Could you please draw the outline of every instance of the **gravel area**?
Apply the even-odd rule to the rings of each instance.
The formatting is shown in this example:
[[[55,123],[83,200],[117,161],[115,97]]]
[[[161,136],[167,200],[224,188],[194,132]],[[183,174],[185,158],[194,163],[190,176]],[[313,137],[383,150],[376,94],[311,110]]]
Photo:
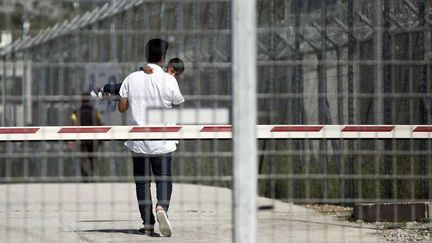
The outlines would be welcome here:
[[[365,223],[359,219],[356,223],[359,224],[366,224],[367,226],[374,227],[377,229],[374,234],[380,238],[390,242],[432,242],[432,222],[401,222],[391,223],[387,222]],[[323,205],[317,204],[307,204],[301,206],[315,210],[322,213],[334,216],[340,220],[345,221],[352,221],[352,216],[353,208],[324,204]]]
[[[403,223],[375,223],[378,230],[377,229],[376,233],[379,237],[391,242],[432,242],[432,223],[410,222],[405,222]]]
[[[321,213],[332,215],[342,220],[349,220],[353,212],[353,208],[326,204],[306,204],[304,205],[300,205],[304,207],[313,209]]]

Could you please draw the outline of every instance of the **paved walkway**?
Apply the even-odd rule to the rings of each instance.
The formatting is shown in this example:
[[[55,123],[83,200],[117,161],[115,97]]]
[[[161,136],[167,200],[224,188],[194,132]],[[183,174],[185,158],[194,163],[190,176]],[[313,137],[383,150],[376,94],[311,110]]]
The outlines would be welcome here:
[[[107,183],[79,184],[22,184],[0,185],[0,242],[161,242],[232,242],[231,191],[225,188],[180,184],[175,184],[172,202],[169,214],[173,228],[173,236],[169,238],[152,238],[138,234],[137,230],[141,225],[138,211],[133,183]],[[259,211],[259,242],[381,242],[373,234],[374,230],[354,223],[344,222],[302,207],[269,199],[259,198],[259,205],[274,205],[274,210]]]

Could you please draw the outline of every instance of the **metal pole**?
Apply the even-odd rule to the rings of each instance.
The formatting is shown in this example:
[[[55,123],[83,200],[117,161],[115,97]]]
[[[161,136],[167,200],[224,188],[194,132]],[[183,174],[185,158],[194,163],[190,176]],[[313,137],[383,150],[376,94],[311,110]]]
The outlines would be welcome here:
[[[27,92],[28,90],[28,78],[27,73],[28,53],[28,49],[25,49],[22,54],[23,56],[22,65],[22,96],[23,116],[23,124],[24,126],[28,126],[28,120],[27,113],[28,115],[27,109],[28,111],[28,105],[27,107],[28,102],[27,102],[29,97]]]
[[[234,242],[239,243],[239,242],[252,243],[257,242],[257,160],[256,119],[256,21],[256,2],[253,0],[232,0],[232,68],[233,90],[233,144],[234,148],[233,155],[234,164],[233,169],[234,183],[233,187],[234,237]]]
[[[336,66],[337,80],[337,92],[340,96],[338,98],[338,124],[345,124],[344,115],[344,96],[341,95],[344,94],[344,83],[342,70],[343,66],[339,64]],[[343,175],[345,174],[345,164],[341,157],[341,151],[343,151],[345,147],[345,143],[342,139],[339,143],[338,150],[336,154],[335,158],[337,158],[337,166],[338,174]],[[345,202],[345,191],[346,179],[340,179],[340,184],[339,186],[340,190],[339,194],[341,199]],[[337,62],[341,60],[342,47],[338,46],[336,50],[336,56]],[[333,142],[336,143],[336,141]]]
[[[354,51],[356,43],[355,42],[353,30],[354,18],[353,19],[354,13],[354,0],[348,0],[348,18],[347,20],[349,33],[348,36],[348,50],[347,52],[349,65],[348,66],[347,74],[348,84],[348,124],[354,124],[354,106],[353,97],[354,87],[353,83],[354,77],[353,65],[352,62],[354,58]],[[354,143],[351,139],[348,143],[348,149],[349,153],[348,158],[348,174],[353,175],[354,173],[354,157],[353,153],[354,147]],[[347,180],[345,195],[345,198],[350,199],[354,198],[355,193],[354,190],[354,182],[351,178]]]
[[[269,98],[266,103],[268,104],[268,118],[269,124],[273,124],[277,123],[277,118],[276,113],[273,109],[277,109],[277,103],[274,97]],[[268,71],[269,78],[268,83],[268,94],[275,94],[276,90],[275,79],[275,65],[271,65]],[[269,60],[276,60],[276,47],[275,32],[273,31],[269,33],[270,41]],[[270,28],[274,28],[276,23],[275,12],[275,0],[271,0],[269,4],[269,14]],[[268,188],[266,188],[266,196],[272,198],[276,198],[276,180],[272,179],[268,181]],[[268,172],[271,176],[275,174],[276,168],[275,169],[276,160],[276,156],[270,156],[267,160],[269,164],[269,170]],[[271,151],[276,151],[275,140],[269,140],[269,146]]]
[[[318,112],[319,124],[328,124],[329,120],[329,116],[328,111],[326,106],[327,98],[327,66],[325,62],[327,59],[326,51],[327,53],[326,32],[326,3],[323,1],[321,4],[321,33],[321,50],[317,57],[319,62],[318,67],[318,108],[319,108]],[[320,146],[321,157],[322,163],[322,172],[325,176],[328,175],[328,169],[329,165],[328,158],[328,150],[327,141],[320,141],[319,148]],[[324,177],[322,187],[322,195],[325,201],[328,197],[328,179]]]
[[[191,37],[193,45],[192,71],[193,75],[191,76],[197,77],[196,86],[196,91],[193,92],[198,92],[202,90],[201,79],[201,73],[197,67],[197,63],[198,63],[204,59],[199,53],[199,38],[197,33],[193,33],[192,37]],[[200,10],[199,4],[195,0],[192,4],[192,17],[191,15],[192,21],[192,29],[197,31],[199,25],[198,14]],[[197,156],[194,159],[194,171],[197,177],[201,176],[202,172],[200,160]],[[194,147],[195,151],[202,151],[203,147],[203,144],[201,140],[196,142]],[[196,108],[200,110],[202,103],[201,98],[196,104]],[[198,200],[201,200],[201,195],[199,195]]]
[[[420,1],[418,5],[419,9],[418,17],[419,23],[419,27],[424,29],[417,33],[417,42],[415,46],[415,53],[414,60],[426,60],[425,56],[426,46],[425,42],[426,30],[425,12],[430,11],[426,7],[424,1]],[[419,89],[419,93],[426,95],[421,99],[419,119],[420,118],[419,124],[429,124],[429,120],[428,118],[430,113],[426,96],[427,94],[427,66],[421,66],[420,71]],[[426,180],[421,178],[420,183],[420,199],[427,199],[428,195],[428,190]],[[419,165],[419,171],[421,176],[426,176],[426,162],[427,156],[421,154]],[[426,143],[420,143],[419,151],[426,151],[427,148]]]
[[[10,119],[7,125],[12,126],[17,126],[17,122],[18,122],[16,118],[17,117],[16,104],[17,106],[15,99],[14,101],[15,96],[18,96],[18,92],[15,91],[15,90],[11,92],[12,98],[11,102],[9,102],[13,105],[11,106],[12,112],[11,110],[12,114],[7,114],[13,116],[8,119]],[[12,75],[11,79],[12,83],[13,83],[17,82],[16,73],[17,69],[16,64],[16,57],[17,53],[14,48],[11,54],[11,61]]]
[[[2,89],[2,108],[3,112],[2,117],[2,126],[5,127],[6,125],[6,95],[7,83],[6,85],[7,79],[7,58],[5,54],[3,57],[3,70]]]
[[[388,92],[392,93],[395,91],[398,84],[397,80],[399,80],[399,75],[396,75],[398,67],[394,65],[391,65],[388,70],[389,74],[389,79],[391,91]],[[395,60],[397,57],[397,39],[395,35],[389,34],[389,39],[390,45],[389,43],[390,60]],[[399,110],[397,108],[398,105],[395,99],[392,99],[388,106],[391,110],[391,117],[388,118],[395,123],[399,122],[398,121],[398,115],[395,111]],[[395,177],[398,173],[398,156],[392,156],[391,161],[393,170],[392,168],[391,175]],[[397,199],[399,196],[398,184],[398,180],[394,179],[392,181],[392,199]],[[394,150],[397,144],[394,139],[392,142],[392,149]],[[390,8],[393,9],[396,3],[391,3]]]
[[[126,12],[125,12],[121,14],[120,19],[120,27],[121,31],[123,31],[121,38],[122,44],[121,49],[122,47],[122,62],[126,62],[131,59],[128,56],[128,35],[125,30],[127,30],[126,16]],[[115,52],[115,57],[114,55],[112,61],[114,61],[118,59],[117,54],[117,43],[115,43],[113,47],[113,52]],[[114,23],[114,34],[115,34],[116,30],[116,27]],[[117,40],[117,37],[118,36],[114,35],[114,39]]]
[[[208,28],[211,30],[215,30],[215,3],[209,2],[207,6],[208,10]],[[215,82],[215,68],[211,67],[208,74],[208,78],[210,82],[210,90],[215,94],[219,93],[217,82]],[[208,44],[209,62],[211,63],[215,61],[215,57],[214,36],[209,34],[208,39]],[[220,159],[214,156],[211,170],[212,170],[214,176],[223,176],[223,173],[218,173],[220,172],[219,163]],[[220,146],[219,145],[219,141],[215,140],[212,144],[212,151],[218,151]],[[218,106],[218,101],[212,103],[215,110]],[[218,186],[222,186],[218,180]]]
[[[139,56],[138,52],[139,48],[138,49],[139,41],[139,35],[136,31],[133,36],[133,43],[132,47],[133,51],[133,61],[136,62],[139,60]],[[138,12],[139,8],[137,7],[133,9],[133,28],[136,30],[140,29],[139,24],[139,16]],[[177,54],[176,56],[178,56]]]
[[[105,51],[104,45],[104,41],[105,35],[100,33],[97,33],[97,51],[96,62],[100,62],[100,63],[104,62],[106,54]],[[93,31],[96,32],[98,31],[96,30],[102,29],[104,28],[103,23],[104,22],[100,21],[98,23],[94,25]],[[116,17],[114,16],[111,18],[115,19]]]
[[[409,85],[408,90],[408,92],[410,95],[414,93],[414,73],[413,66],[409,65],[411,66],[408,66],[408,77],[407,77]],[[415,56],[414,45],[413,41],[414,37],[414,36],[413,32],[409,32],[408,35],[408,55],[410,60],[413,60]],[[409,116],[408,121],[409,119],[409,124],[414,124],[414,112],[418,110],[416,108],[415,110],[414,102],[414,98],[410,98],[408,103],[409,107],[409,113],[408,111]],[[411,180],[409,181],[410,185],[410,198],[411,200],[415,200],[416,190],[416,184],[415,180]],[[410,174],[415,174],[415,158],[411,155],[409,159],[410,165]],[[410,147],[410,151],[414,151],[417,150],[415,141],[411,139],[409,142]]]
[[[295,0],[294,4],[295,8],[295,16],[294,27],[295,31],[294,40],[294,60],[298,61],[302,60],[301,52],[300,39],[301,29],[300,31],[301,22],[301,12],[302,2],[299,0]],[[303,111],[302,113],[303,105],[302,98],[294,98],[292,106],[292,114],[295,114],[293,121],[294,124],[303,124]],[[303,94],[303,89],[302,74],[300,65],[295,65],[293,75],[293,93],[298,94]],[[299,153],[295,155],[294,174],[300,174],[302,169],[302,155]],[[293,195],[295,200],[301,197],[301,181],[297,177],[294,181],[294,191]],[[294,149],[297,151],[302,151],[303,146],[303,141],[294,141]]]
[[[390,47],[391,49],[390,24],[390,0],[383,0],[383,28],[384,26],[383,33],[383,60],[387,61],[391,59],[391,54]],[[383,68],[383,93],[387,93],[391,92],[391,69],[390,65],[385,65]],[[383,98],[383,122],[386,124],[390,124],[395,121],[392,121],[391,112],[391,100],[388,98]],[[389,176],[393,170],[391,156],[385,154],[384,159],[384,173]],[[384,193],[385,197],[389,199],[392,198],[392,185],[393,185],[391,180],[384,180]],[[384,151],[389,151],[393,149],[392,145],[392,141],[386,140],[384,143]]]
[[[117,60],[117,43],[116,24],[116,17],[112,17],[110,27],[110,62],[116,62]],[[122,13],[121,18],[121,27],[125,27],[124,26],[125,13]],[[125,41],[124,37],[122,40],[123,44]],[[121,60],[124,61],[125,61],[125,59]],[[124,28],[121,29],[124,30]],[[125,52],[125,50],[122,51]],[[98,60],[101,61],[103,60]]]
[[[383,81],[383,72],[384,74],[383,65],[383,11],[382,6],[384,0],[376,0],[374,3],[375,14],[374,19],[374,37],[375,59],[375,73],[374,94],[377,94],[372,97],[372,99],[374,102],[374,124],[384,124],[384,101],[383,92],[384,88]],[[375,140],[375,145],[376,151],[374,163],[375,176],[380,174],[380,166],[382,157],[381,154],[384,149],[384,142],[379,140]],[[381,179],[375,179],[375,198],[378,200],[381,196]]]
[[[176,45],[175,54],[176,56],[180,56],[180,50],[181,52],[184,48],[183,42],[184,38],[183,34],[182,36],[183,28],[183,5],[180,0],[177,0],[179,1],[175,3],[175,13],[176,31],[176,35],[175,33],[176,41]]]
[[[383,64],[382,60],[383,56],[383,12],[382,8],[383,4],[383,0],[376,0],[374,8],[375,10],[375,35],[374,42],[375,52],[376,70],[375,74],[376,76],[376,80],[374,90],[376,94],[375,111],[375,124],[384,124],[384,102],[383,93],[384,89],[383,80]]]
[[[64,37],[59,37],[59,39],[56,44],[57,44],[58,52],[61,53],[58,57],[58,61],[60,65],[58,70],[59,94],[65,97],[65,66],[64,68],[65,59],[64,55],[68,50],[73,42],[72,35],[68,35]],[[62,179],[65,174],[66,164],[67,160],[65,157],[61,156],[59,159],[58,172],[58,176]],[[65,108],[68,101],[63,98],[59,106],[60,111],[64,113],[66,109]],[[70,121],[63,116],[59,116],[58,124],[62,124],[63,125]],[[64,148],[65,142],[62,141],[59,141],[60,148]],[[64,214],[60,213],[61,217],[59,218],[63,219],[63,215]],[[66,90],[66,95],[68,95],[67,92]],[[67,57],[66,60],[67,63]]]
[[[425,53],[428,53],[423,58],[431,60],[432,56],[431,30],[432,26],[431,27],[431,22],[427,23],[426,21],[425,26]],[[432,120],[432,113],[431,109],[432,105],[432,99],[428,98],[426,101],[429,107],[427,119],[429,125]],[[432,158],[430,154],[426,156],[426,160],[428,163],[427,168],[427,176],[431,176]],[[431,80],[432,65],[432,61],[430,61],[426,69],[426,80]],[[432,181],[430,178],[428,181],[428,199],[432,199]],[[427,93],[432,93],[432,86],[430,83],[426,83],[426,89]],[[432,2],[426,0],[425,5],[425,9],[427,10],[431,8]],[[431,15],[430,11],[425,11],[425,19],[430,19]],[[430,141],[427,145],[427,151],[432,151],[431,144]]]

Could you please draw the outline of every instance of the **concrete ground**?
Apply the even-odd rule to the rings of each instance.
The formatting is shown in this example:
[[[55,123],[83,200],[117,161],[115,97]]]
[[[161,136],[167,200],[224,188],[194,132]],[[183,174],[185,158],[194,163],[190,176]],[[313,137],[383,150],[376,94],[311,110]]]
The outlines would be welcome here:
[[[137,229],[141,227],[133,183],[74,183],[69,184],[14,184],[0,185],[0,242],[160,242],[232,242],[231,189],[182,184],[175,184],[169,214],[173,230],[173,236],[169,238],[153,238],[138,234]],[[258,215],[259,219],[258,242],[383,242],[373,234],[375,230],[370,226],[341,221],[330,216],[321,214],[315,211],[291,204],[259,197],[258,205],[273,205],[275,209],[259,211]]]

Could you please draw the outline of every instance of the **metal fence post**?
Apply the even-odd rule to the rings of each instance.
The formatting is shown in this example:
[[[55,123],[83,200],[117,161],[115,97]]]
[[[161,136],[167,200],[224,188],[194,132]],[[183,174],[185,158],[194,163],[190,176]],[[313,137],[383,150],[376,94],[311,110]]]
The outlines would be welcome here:
[[[256,127],[256,27],[256,2],[248,0],[232,0],[232,64],[233,98],[233,123],[234,127],[233,134],[233,157],[234,161],[233,170],[234,185],[233,194],[234,201],[233,206],[234,243],[244,242],[252,243],[257,241],[257,154]]]
[[[2,87],[2,126],[5,127],[6,125],[6,96],[7,90],[6,92],[7,86],[7,80],[8,82],[7,75],[7,60],[6,53],[3,57],[3,68]]]
[[[355,42],[353,26],[354,26],[354,0],[348,0],[347,6],[347,10],[348,40],[348,48],[347,52],[348,64],[347,71],[348,93],[348,124],[354,124],[354,102],[353,98],[354,90],[354,67],[353,63],[355,46],[359,44]],[[354,141],[350,140],[348,143],[348,151],[350,151],[348,155],[348,165],[347,163],[348,170],[347,174],[354,175],[354,155],[352,152],[354,149]],[[351,200],[356,196],[354,185],[354,180],[351,178],[349,178],[346,185],[345,198]]]

